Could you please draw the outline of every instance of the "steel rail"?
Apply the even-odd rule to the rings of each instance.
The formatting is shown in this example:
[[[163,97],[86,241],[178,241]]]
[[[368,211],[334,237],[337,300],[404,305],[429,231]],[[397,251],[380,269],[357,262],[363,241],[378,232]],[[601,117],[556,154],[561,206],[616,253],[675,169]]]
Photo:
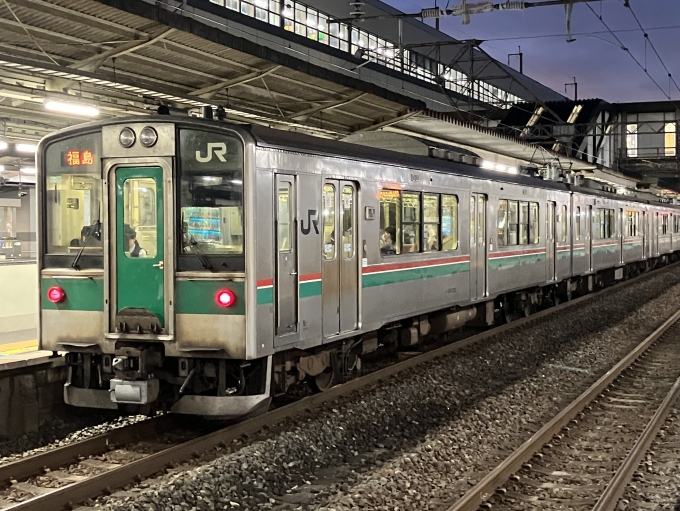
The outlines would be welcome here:
[[[482,342],[490,338],[522,327],[590,300],[609,294],[650,276],[649,272],[617,284],[544,310],[532,315],[449,344],[349,381],[322,393],[306,397],[288,405],[175,446],[83,481],[77,482],[37,496],[7,508],[2,511],[57,511],[67,507],[72,507],[88,499],[94,498],[163,471],[174,463],[221,446],[225,446],[240,437],[254,434],[264,429],[350,394],[360,389],[441,357],[447,356],[466,347]],[[36,475],[37,463],[31,462],[32,470],[31,475]],[[28,462],[28,458],[14,463],[18,468],[22,462]],[[667,269],[680,264],[676,262],[663,268]],[[22,473],[27,474],[30,470],[22,468]],[[49,451],[38,456],[50,455]],[[93,437],[93,446],[97,437]],[[55,464],[59,458],[55,455]]]
[[[656,330],[632,350],[620,361],[578,397],[539,430],[472,488],[460,499],[447,509],[447,511],[475,511],[484,502],[515,473],[558,432],[565,426],[619,376],[623,371],[629,367],[670,328],[680,319],[680,309]]]
[[[118,428],[95,436],[44,452],[8,463],[0,466],[0,486],[9,485],[11,480],[19,480],[42,474],[46,468],[52,470],[77,462],[84,457],[105,453],[111,446],[121,444],[156,433],[163,428],[172,426],[177,418],[169,415],[165,415]]]
[[[593,511],[615,511],[619,501],[639,464],[642,458],[648,450],[680,394],[680,376],[674,384],[659,407],[618,470],[593,508]]]

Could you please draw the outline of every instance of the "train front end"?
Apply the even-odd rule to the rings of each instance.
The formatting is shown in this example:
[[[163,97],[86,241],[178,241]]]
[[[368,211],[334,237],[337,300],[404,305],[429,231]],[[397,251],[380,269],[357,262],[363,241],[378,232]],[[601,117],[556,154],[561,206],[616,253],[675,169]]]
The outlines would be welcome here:
[[[126,410],[135,413],[160,408],[180,413],[227,418],[243,417],[268,407],[270,358],[255,355],[253,318],[246,313],[256,308],[256,287],[246,279],[249,237],[247,232],[248,166],[255,149],[246,132],[215,122],[157,117],[140,123],[139,119],[85,125],[54,134],[41,141],[38,157],[40,305],[40,348],[66,354],[69,376],[63,392],[67,404],[82,407]]]

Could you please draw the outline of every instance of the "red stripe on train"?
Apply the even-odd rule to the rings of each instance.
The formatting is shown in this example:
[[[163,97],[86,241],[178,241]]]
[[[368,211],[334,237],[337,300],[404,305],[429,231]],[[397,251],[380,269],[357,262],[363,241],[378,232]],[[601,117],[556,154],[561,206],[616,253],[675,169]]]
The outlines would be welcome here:
[[[537,249],[533,249],[514,251],[508,251],[489,253],[489,259],[504,257],[524,255],[528,255],[544,253],[546,252],[545,248],[541,248]]]
[[[459,256],[445,259],[438,259],[405,263],[393,263],[378,265],[373,265],[369,267],[365,267],[362,272],[364,274],[377,272],[407,269],[456,263],[461,262],[468,262],[471,258],[468,256]]]

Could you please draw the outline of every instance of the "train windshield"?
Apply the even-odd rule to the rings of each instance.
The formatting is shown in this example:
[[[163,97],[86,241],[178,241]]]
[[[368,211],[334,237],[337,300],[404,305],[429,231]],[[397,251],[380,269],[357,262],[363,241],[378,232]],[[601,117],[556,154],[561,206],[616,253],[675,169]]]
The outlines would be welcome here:
[[[243,230],[243,198],[244,156],[243,143],[238,137],[216,132],[191,129],[179,129],[180,162],[179,175],[179,202],[182,238],[181,245],[181,254],[195,254],[203,258],[238,256],[243,254],[244,241]],[[225,262],[222,267],[231,266]]]
[[[102,256],[103,249],[101,240],[91,237],[90,233],[101,219],[103,185],[101,177],[101,136],[99,132],[79,136],[56,142],[48,146],[44,157],[46,224],[46,254],[77,254],[85,246],[82,252],[84,256],[91,255]]]

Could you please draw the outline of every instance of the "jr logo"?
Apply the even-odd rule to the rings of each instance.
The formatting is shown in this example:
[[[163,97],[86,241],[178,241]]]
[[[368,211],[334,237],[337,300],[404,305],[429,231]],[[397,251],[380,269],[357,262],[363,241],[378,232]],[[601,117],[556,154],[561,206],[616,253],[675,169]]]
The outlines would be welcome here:
[[[198,162],[205,163],[212,161],[213,155],[217,157],[221,162],[226,162],[225,155],[227,151],[226,144],[222,142],[217,143],[207,143],[207,152],[206,156],[202,156],[200,151],[196,151],[195,157]]]
[[[308,211],[307,226],[305,229],[304,220],[301,221],[301,231],[303,235],[307,235],[310,233],[312,225],[314,226],[315,233],[319,235],[318,223],[318,219],[317,210],[310,209]]]

